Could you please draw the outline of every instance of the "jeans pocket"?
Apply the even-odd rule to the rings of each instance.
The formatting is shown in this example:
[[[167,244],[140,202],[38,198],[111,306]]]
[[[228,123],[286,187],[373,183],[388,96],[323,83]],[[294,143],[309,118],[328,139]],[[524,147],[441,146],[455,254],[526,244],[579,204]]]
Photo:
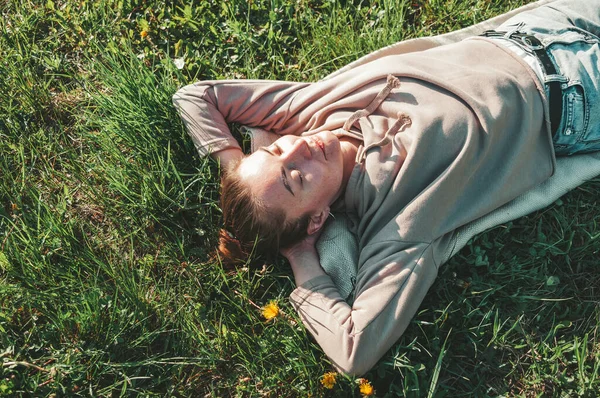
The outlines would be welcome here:
[[[581,151],[589,139],[593,140],[600,139],[600,137],[587,137],[586,133],[588,122],[588,107],[586,103],[586,97],[583,87],[579,84],[572,84],[562,90],[563,100],[563,108],[561,122],[559,127],[553,138],[557,154],[570,154]]]
[[[566,121],[564,135],[570,135],[574,134],[579,140],[585,139],[584,135],[587,123],[587,110],[585,94],[582,86],[578,84],[568,86],[563,95],[563,102],[566,109],[565,115]]]

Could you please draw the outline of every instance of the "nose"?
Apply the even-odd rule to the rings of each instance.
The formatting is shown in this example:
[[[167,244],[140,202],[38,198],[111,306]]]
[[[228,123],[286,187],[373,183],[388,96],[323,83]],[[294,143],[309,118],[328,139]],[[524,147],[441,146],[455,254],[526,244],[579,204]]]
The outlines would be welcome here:
[[[288,160],[292,160],[307,159],[311,157],[312,153],[308,144],[304,138],[300,138],[293,143],[293,145],[289,147],[287,151],[284,152],[283,157]]]

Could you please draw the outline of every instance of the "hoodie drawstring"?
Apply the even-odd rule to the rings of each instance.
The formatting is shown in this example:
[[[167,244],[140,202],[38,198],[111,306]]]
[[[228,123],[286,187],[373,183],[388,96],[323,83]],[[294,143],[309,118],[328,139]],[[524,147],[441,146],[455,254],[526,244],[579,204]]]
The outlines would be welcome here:
[[[344,124],[343,129],[348,132],[354,123],[361,118],[368,116],[375,111],[386,98],[394,88],[400,87],[400,82],[398,78],[392,75],[388,75],[386,81],[386,85],[369,104],[365,109],[358,110],[351,115]],[[412,122],[409,116],[401,112],[397,113],[397,119],[392,126],[389,127],[382,139],[365,147],[361,146],[358,151],[356,157],[356,162],[358,163],[362,161],[366,155],[366,152],[372,148],[387,145],[395,134],[404,129],[410,126]]]
[[[388,75],[386,81],[386,85],[369,104],[365,109],[358,110],[351,115],[345,123],[342,130],[349,131],[353,124],[360,118],[368,116],[378,108],[381,103],[385,100],[391,91],[395,88],[400,87],[400,82],[398,78],[392,75]]]

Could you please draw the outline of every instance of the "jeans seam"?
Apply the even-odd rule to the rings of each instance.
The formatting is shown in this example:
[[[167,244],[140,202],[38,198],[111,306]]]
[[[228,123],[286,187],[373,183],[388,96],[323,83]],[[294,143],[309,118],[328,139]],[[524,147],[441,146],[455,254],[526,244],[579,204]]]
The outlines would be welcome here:
[[[583,93],[584,111],[584,124],[583,131],[580,138],[582,139],[579,142],[587,143],[591,143],[600,141],[600,138],[593,140],[586,140],[587,134],[588,134],[589,124],[589,119],[590,115],[588,99],[585,93],[584,87],[585,86],[581,85]]]

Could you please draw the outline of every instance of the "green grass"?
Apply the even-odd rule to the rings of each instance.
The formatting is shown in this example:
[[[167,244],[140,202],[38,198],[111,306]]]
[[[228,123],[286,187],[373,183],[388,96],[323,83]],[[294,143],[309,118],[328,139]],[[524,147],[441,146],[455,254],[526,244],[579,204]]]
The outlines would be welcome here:
[[[488,18],[520,5],[523,1],[475,0],[350,1],[272,0],[185,3],[181,1],[26,1],[0,4],[0,378],[0,396],[359,396],[355,380],[339,376],[334,390],[325,390],[318,380],[333,367],[305,331],[286,299],[293,288],[291,273],[283,261],[258,269],[225,270],[212,256],[219,220],[217,166],[198,158],[169,99],[178,87],[198,79],[253,78],[316,80],[368,52],[399,40],[450,31]],[[481,234],[442,268],[439,278],[404,335],[367,376],[380,396],[597,396],[600,390],[599,291],[600,224],[597,213],[600,179],[583,185],[548,208]],[[258,307],[276,299],[285,314],[267,323]],[[174,59],[183,59],[184,68],[175,68]]]

